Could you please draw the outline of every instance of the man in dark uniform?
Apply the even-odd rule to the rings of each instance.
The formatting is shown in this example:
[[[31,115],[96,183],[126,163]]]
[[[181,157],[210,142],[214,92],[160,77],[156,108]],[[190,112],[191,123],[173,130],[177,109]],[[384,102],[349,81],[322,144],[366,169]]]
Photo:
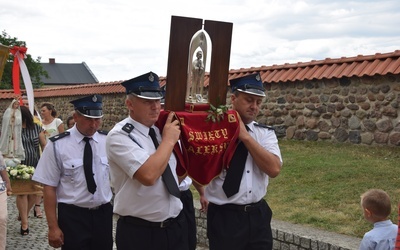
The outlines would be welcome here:
[[[64,250],[88,249],[97,250],[101,249],[111,250],[113,246],[112,233],[112,223],[113,209],[110,203],[112,196],[109,178],[109,168],[105,148],[106,134],[101,131],[97,131],[101,123],[102,113],[102,97],[98,95],[93,95],[71,101],[75,109],[74,115],[75,125],[67,131],[51,138],[44,150],[34,174],[33,180],[44,184],[44,206],[49,229],[48,236],[50,246],[57,248],[61,247]]]
[[[274,178],[281,172],[282,161],[277,138],[273,129],[254,122],[266,93],[258,73],[230,80],[232,91],[231,99],[232,109],[237,111],[241,120],[238,146],[227,170],[223,170],[221,174],[210,182],[206,189],[206,196],[209,201],[207,217],[207,233],[209,240],[210,250],[230,249],[241,250],[272,250],[272,232],[270,224],[272,212],[264,198],[267,189],[269,177]]]

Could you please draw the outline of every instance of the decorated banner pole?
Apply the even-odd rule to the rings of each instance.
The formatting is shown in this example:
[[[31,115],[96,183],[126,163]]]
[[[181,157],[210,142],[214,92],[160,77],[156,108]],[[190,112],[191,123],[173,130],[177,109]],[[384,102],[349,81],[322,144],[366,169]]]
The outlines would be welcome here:
[[[12,77],[14,93],[20,100],[22,102],[21,96],[20,83],[19,73],[21,72],[22,77],[24,82],[28,101],[30,111],[34,116],[34,97],[33,88],[30,76],[26,65],[24,61],[26,54],[27,48],[25,47],[13,46],[10,50],[13,55],[14,55],[14,59],[12,71]]]

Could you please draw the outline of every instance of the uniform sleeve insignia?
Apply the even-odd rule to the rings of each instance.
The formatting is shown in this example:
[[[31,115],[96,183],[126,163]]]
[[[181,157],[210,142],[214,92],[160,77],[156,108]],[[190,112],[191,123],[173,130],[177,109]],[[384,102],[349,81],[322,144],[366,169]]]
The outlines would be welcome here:
[[[274,130],[276,129],[270,126],[268,126],[264,124],[254,123],[255,126],[265,128],[270,130]]]
[[[54,142],[65,137],[70,135],[70,132],[68,131],[64,131],[66,132],[61,133],[49,138],[49,141],[50,139],[53,143]]]

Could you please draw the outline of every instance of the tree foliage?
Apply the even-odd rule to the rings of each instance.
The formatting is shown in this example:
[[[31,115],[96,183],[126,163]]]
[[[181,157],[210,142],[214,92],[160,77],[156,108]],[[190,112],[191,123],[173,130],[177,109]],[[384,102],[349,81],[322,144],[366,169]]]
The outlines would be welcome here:
[[[33,87],[34,88],[38,88],[42,87],[44,83],[41,80],[41,76],[48,78],[48,73],[45,71],[40,63],[41,57],[38,57],[34,60],[31,55],[27,53],[24,60],[30,75]],[[13,89],[12,80],[12,69],[14,57],[12,54],[10,54],[5,66],[2,78],[0,82],[0,89]],[[19,41],[16,37],[12,37],[5,32],[7,31],[3,31],[0,35],[0,44],[11,47],[14,46],[26,46],[26,41]],[[21,89],[25,88],[22,77],[20,76]]]

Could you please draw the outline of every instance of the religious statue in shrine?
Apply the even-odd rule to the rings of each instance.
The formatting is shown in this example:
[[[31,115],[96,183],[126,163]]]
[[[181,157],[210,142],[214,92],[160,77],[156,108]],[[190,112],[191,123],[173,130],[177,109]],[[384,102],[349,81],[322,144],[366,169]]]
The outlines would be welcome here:
[[[5,111],[3,115],[1,134],[0,141],[0,150],[5,158],[16,158],[21,160],[25,158],[24,149],[22,143],[21,130],[22,132],[22,119],[19,102],[15,99],[13,99],[10,105]]]
[[[204,89],[204,78],[206,62],[207,54],[207,42],[205,32],[204,30],[199,30],[193,37],[190,46],[188,77],[187,91],[187,95],[186,100],[190,103],[207,103],[207,99],[204,99],[204,95],[203,91]],[[195,58],[193,61],[193,56]]]
[[[191,94],[192,98],[194,98],[196,102],[202,102],[203,98],[202,93],[203,95],[204,73],[205,73],[204,64],[202,58],[203,54],[201,50],[198,50],[196,54],[196,59],[193,61],[192,66],[192,81]]]

